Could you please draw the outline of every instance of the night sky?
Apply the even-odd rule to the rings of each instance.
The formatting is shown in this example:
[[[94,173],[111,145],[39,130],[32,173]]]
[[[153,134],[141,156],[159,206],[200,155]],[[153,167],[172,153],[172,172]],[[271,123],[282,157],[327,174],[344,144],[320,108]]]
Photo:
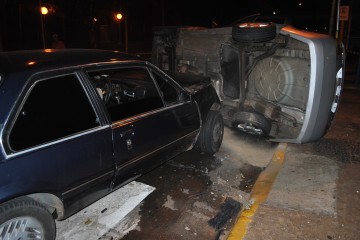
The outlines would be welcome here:
[[[263,16],[269,16],[281,19],[288,18],[295,27],[322,32],[328,31],[332,0],[237,0],[234,4],[234,0],[214,0],[210,1],[198,0],[184,0],[180,1],[170,0],[77,0],[70,1],[59,0],[41,0],[42,4],[46,6],[51,11],[44,17],[44,26],[47,46],[51,44],[51,34],[58,33],[66,42],[67,47],[91,47],[90,37],[96,37],[97,42],[110,42],[115,43],[118,39],[120,34],[124,34],[124,26],[115,21],[114,14],[120,11],[127,17],[130,43],[142,41],[151,42],[153,26],[171,25],[212,27],[212,21],[221,26],[229,26],[237,20],[250,15],[259,13]],[[41,29],[39,9],[39,0],[0,0],[0,37],[0,50],[11,50],[41,48]],[[114,48],[111,44],[96,47],[107,48]],[[343,2],[349,1],[360,2],[356,0],[342,0]]]

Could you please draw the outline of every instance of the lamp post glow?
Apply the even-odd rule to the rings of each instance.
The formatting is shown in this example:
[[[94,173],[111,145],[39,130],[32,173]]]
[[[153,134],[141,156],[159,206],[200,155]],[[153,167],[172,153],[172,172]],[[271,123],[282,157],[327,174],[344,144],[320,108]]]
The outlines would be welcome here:
[[[124,17],[123,16],[121,13],[117,13],[115,16],[116,19],[119,23],[119,38],[120,48],[121,46],[121,22]],[[125,51],[128,52],[128,44],[127,27],[127,19],[125,16]]]
[[[119,22],[119,47],[121,50],[121,37],[122,39],[121,30],[121,21],[122,17],[123,17],[121,13],[117,13],[115,16],[115,20]]]
[[[43,6],[44,7],[40,7],[41,17],[40,15],[41,19],[41,26],[42,40],[42,44],[44,50],[46,48],[45,35],[46,35],[45,32],[44,21],[45,23],[45,15],[48,14],[48,10],[47,8]]]
[[[45,7],[41,7],[41,14],[44,15],[48,14],[48,9]]]
[[[116,18],[119,22],[123,17],[123,15],[121,13],[118,13],[116,14]]]

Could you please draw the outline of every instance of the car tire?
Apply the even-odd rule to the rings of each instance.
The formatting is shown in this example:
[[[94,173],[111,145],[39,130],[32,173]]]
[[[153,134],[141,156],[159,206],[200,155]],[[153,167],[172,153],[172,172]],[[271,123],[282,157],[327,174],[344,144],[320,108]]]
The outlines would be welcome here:
[[[0,236],[7,236],[3,239],[21,239],[25,240],[30,239],[42,239],[51,240],[55,239],[56,231],[55,222],[51,214],[47,211],[45,207],[36,201],[30,198],[26,197],[21,197],[0,205]]]
[[[244,132],[254,135],[263,136],[267,136],[269,133],[271,129],[271,122],[263,116],[260,114],[252,112],[238,112],[234,114],[234,116],[233,127]]]
[[[222,116],[220,112],[211,110],[209,112],[206,120],[202,127],[199,137],[198,141],[198,145],[201,151],[204,152],[211,154],[217,153],[221,145],[223,139],[224,129],[224,124]]]
[[[274,39],[276,34],[276,26],[275,24],[270,22],[268,23],[263,23],[252,22],[248,23],[241,23],[233,26],[232,29],[232,37],[234,41],[241,43],[262,42],[268,41]]]

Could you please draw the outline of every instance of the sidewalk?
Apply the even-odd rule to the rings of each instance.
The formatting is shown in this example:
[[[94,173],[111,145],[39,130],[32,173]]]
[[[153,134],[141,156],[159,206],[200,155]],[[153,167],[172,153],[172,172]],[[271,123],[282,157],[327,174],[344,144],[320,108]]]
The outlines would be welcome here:
[[[358,226],[360,222],[360,164],[341,164],[329,158],[317,155],[313,155],[312,146],[299,146],[291,145],[286,152],[286,161],[283,169],[274,184],[274,186],[266,202],[260,206],[248,228],[245,240],[278,239],[347,239],[345,240],[359,239],[359,231]]]
[[[271,239],[277,240],[300,239],[342,239],[351,240],[360,239],[359,225],[360,221],[360,118],[360,89],[351,84],[346,84],[337,115],[329,132],[319,141],[312,143],[300,145],[288,144],[285,154],[285,162],[271,189],[265,202],[259,205],[253,215],[249,219],[244,237],[236,239],[254,240]]]

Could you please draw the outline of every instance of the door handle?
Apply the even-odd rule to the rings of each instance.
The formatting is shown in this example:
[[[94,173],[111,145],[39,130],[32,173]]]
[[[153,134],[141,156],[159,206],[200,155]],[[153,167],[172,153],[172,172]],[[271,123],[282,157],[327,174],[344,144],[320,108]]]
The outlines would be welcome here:
[[[129,135],[134,136],[134,132],[133,129],[129,129],[129,130],[124,131],[120,133],[120,136],[121,138],[126,136]]]

